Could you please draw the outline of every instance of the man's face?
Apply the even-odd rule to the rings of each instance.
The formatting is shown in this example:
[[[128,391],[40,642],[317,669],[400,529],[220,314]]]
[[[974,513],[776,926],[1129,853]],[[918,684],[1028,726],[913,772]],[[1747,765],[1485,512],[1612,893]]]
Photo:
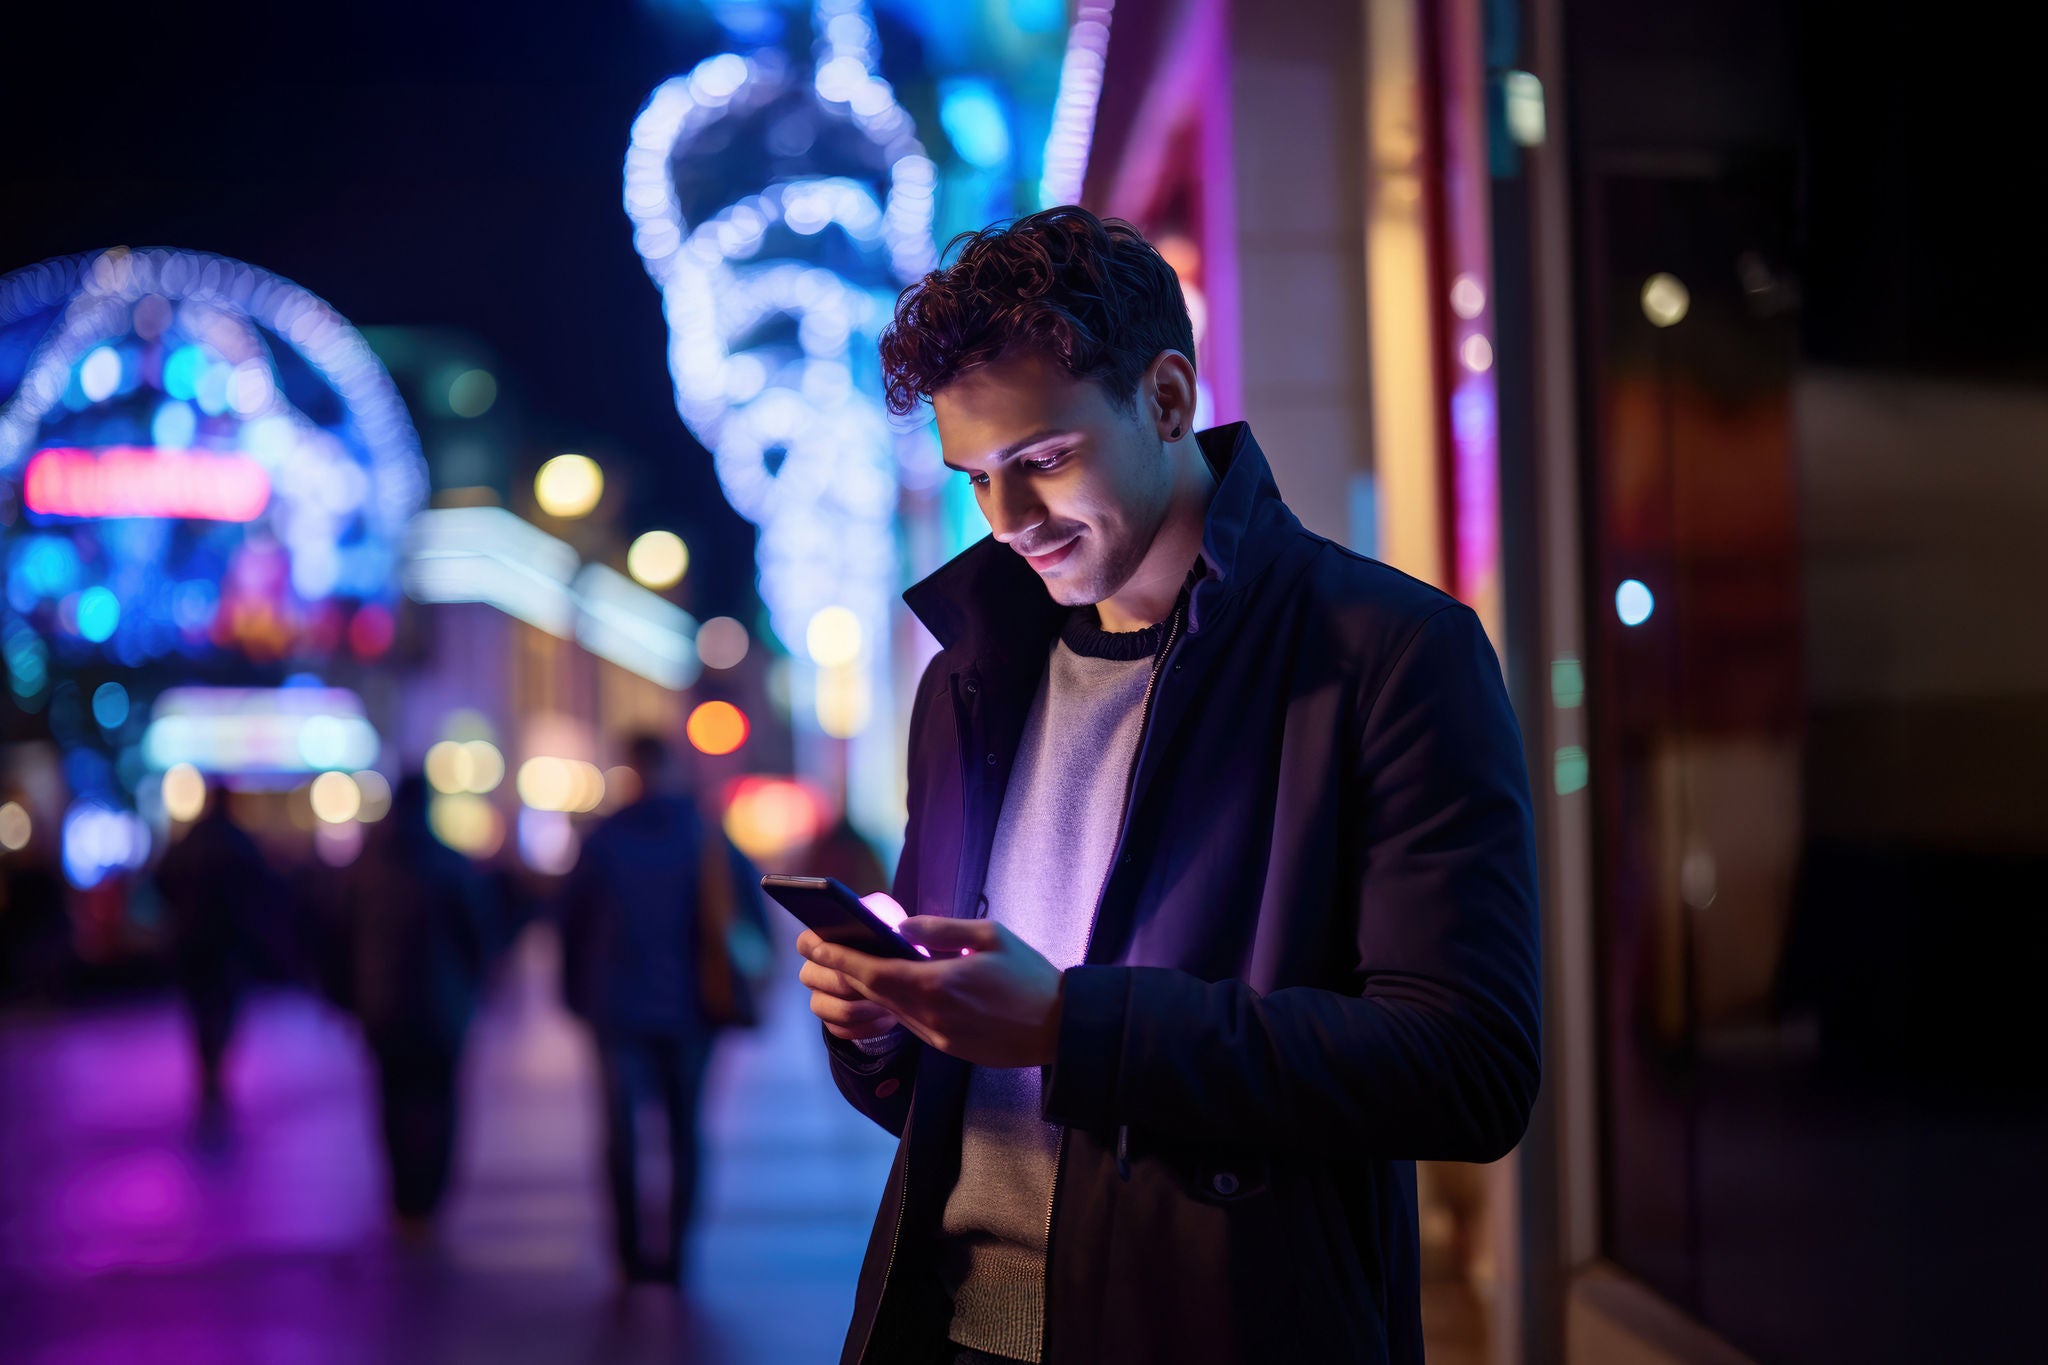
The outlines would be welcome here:
[[[1101,384],[1072,378],[1056,362],[1025,354],[972,370],[934,395],[933,404],[946,464],[971,478],[980,507],[996,539],[1025,556],[1056,602],[1072,606],[1095,604],[1115,594],[1140,566],[1168,512],[1171,488],[1169,464],[1157,432],[1139,416],[1148,406],[1141,390],[1136,413],[1118,408]]]

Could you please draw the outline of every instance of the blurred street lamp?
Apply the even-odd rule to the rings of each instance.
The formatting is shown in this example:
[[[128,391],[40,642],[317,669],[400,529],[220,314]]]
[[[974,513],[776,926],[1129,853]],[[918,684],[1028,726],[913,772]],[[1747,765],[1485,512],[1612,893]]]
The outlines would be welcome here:
[[[556,456],[542,465],[535,478],[535,496],[540,509],[549,516],[564,519],[580,518],[590,513],[601,499],[604,481],[601,468],[588,456],[572,453]]]
[[[658,591],[673,587],[687,572],[689,561],[687,545],[673,531],[651,530],[636,538],[628,551],[627,566],[632,577],[643,586]]]

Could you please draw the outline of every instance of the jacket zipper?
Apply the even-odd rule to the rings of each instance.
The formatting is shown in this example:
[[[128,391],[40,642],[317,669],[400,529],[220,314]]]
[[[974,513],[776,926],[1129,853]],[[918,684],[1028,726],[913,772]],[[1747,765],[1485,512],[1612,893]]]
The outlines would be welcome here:
[[[1122,856],[1123,841],[1128,828],[1137,772],[1142,760],[1152,706],[1167,663],[1177,642],[1186,599],[1183,595],[1170,619],[1167,634],[1154,665],[1141,708],[1138,741],[1127,777],[1124,805],[1118,837],[1096,898],[1084,947],[1083,964],[1087,962],[1102,904],[1110,880]],[[1043,1321],[1050,1325],[1049,1307],[1051,1260],[1051,1235],[1055,1208],[1063,1170],[1067,1128],[1062,1124],[1056,1143],[1055,1166],[1048,1196],[1045,1224],[1045,1265],[1042,1298],[1047,1308]],[[1119,1172],[1127,1178],[1128,1130],[1120,1126],[1117,1147]]]
[[[909,1136],[914,1115],[915,1097],[914,1092],[906,1115],[904,1131],[903,1177],[899,1184],[898,1208],[893,1228],[890,1248],[880,1286],[877,1293],[874,1313],[870,1320],[857,1361],[865,1362],[876,1324],[886,1303],[887,1286],[897,1257],[908,1200]]]

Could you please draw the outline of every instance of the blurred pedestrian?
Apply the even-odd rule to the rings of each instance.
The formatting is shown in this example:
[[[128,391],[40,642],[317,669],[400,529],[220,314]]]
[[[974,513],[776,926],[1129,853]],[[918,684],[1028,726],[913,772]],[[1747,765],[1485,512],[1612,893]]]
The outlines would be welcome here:
[[[889,879],[872,847],[842,812],[833,825],[811,840],[799,865],[804,875],[834,878],[850,888],[865,892],[884,886]]]
[[[167,911],[177,980],[189,1014],[199,1062],[202,1104],[209,1113],[217,1112],[224,1102],[223,1061],[253,969],[256,917],[272,889],[270,869],[255,841],[233,818],[224,788],[211,787],[200,815],[165,855],[156,872],[157,885]]]
[[[378,1068],[382,1130],[390,1165],[392,1202],[401,1220],[415,1226],[432,1216],[448,1184],[458,1121],[457,1085],[463,1042],[477,1005],[489,911],[484,883],[465,857],[439,842],[428,824],[428,784],[415,773],[398,782],[387,818],[370,829],[361,855],[346,873],[344,944],[350,998]]]
[[[567,1003],[593,1030],[602,1070],[607,1133],[606,1161],[620,1271],[630,1281],[676,1283],[684,1276],[687,1233],[694,1208],[700,1156],[698,1107],[714,1034],[719,1025],[753,1023],[755,984],[767,967],[769,951],[755,873],[684,789],[667,743],[645,734],[630,743],[628,764],[639,780],[639,795],[589,835],[568,885],[564,914],[564,990]],[[665,1114],[669,1162],[668,1213],[659,1238],[649,1238],[639,1180],[639,1117],[652,1107]]]

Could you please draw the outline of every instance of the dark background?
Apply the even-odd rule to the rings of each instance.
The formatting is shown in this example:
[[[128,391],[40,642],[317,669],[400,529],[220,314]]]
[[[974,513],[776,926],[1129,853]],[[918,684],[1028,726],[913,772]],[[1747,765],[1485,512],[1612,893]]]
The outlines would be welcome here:
[[[464,329],[495,353],[501,400],[520,413],[523,449],[508,453],[516,490],[547,455],[576,449],[597,457],[624,494],[621,533],[669,525],[692,545],[692,608],[752,616],[752,530],[726,506],[707,459],[674,410],[659,295],[634,251],[621,199],[621,168],[632,119],[653,87],[718,48],[718,31],[700,11],[660,15],[614,0],[568,6],[354,0],[331,8],[270,5],[19,7],[0,25],[0,126],[9,131],[0,165],[0,274],[57,255],[117,245],[168,246],[221,253],[276,272],[322,296],[358,327],[393,324]]]

